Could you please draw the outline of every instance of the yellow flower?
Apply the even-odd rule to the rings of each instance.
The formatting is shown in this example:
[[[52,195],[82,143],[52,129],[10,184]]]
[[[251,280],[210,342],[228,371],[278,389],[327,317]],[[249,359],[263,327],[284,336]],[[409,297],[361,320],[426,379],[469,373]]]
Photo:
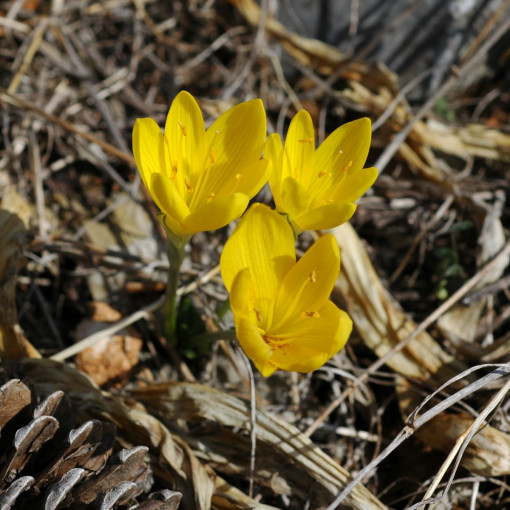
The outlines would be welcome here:
[[[164,226],[175,235],[186,238],[197,232],[218,229],[240,216],[246,208],[250,199],[260,190],[267,180],[267,161],[261,159],[266,133],[266,118],[262,102],[258,99],[239,104],[221,115],[206,132],[201,111],[195,99],[188,93],[184,91],[178,94],[172,103],[166,121],[164,134],[154,120],[149,118],[137,119],[133,131],[133,151],[137,167],[144,183],[162,213]]]
[[[352,322],[348,315],[330,301],[329,297],[339,273],[340,257],[338,245],[332,235],[322,236],[296,264],[293,231],[284,217],[262,204],[254,204],[245,214],[224,247],[220,263],[223,280],[230,293],[230,302],[233,313],[237,337],[247,356],[252,359],[263,376],[270,376],[277,368],[288,371],[309,372],[320,367],[344,346],[352,329]]]
[[[371,142],[371,123],[367,117],[346,124],[336,129],[315,151],[315,135],[312,120],[308,112],[302,109],[294,117],[289,127],[284,148],[278,134],[272,134],[266,142],[265,157],[269,159],[273,168],[270,172],[269,182],[277,210],[288,215],[296,233],[306,230],[333,228],[349,220],[356,208],[354,202],[374,183],[378,171],[374,168],[363,169]]]

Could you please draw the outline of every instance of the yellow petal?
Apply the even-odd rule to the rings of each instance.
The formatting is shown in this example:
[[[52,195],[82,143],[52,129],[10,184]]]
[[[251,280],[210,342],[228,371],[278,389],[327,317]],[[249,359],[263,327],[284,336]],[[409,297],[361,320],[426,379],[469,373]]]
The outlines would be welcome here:
[[[301,110],[294,116],[289,127],[285,143],[282,172],[282,180],[291,177],[297,180],[305,189],[309,187],[312,178],[315,144],[315,134],[312,120],[310,114],[305,110]]]
[[[252,276],[263,325],[271,321],[274,300],[277,292],[285,275],[295,262],[294,234],[286,219],[263,204],[254,204],[247,211],[225,245],[220,260],[221,272],[226,288],[230,289],[235,278],[243,269],[248,268]]]
[[[199,208],[191,213],[183,222],[183,228],[188,234],[192,234],[203,231],[215,230],[221,228],[242,215],[248,205],[249,201],[248,197],[241,193],[235,193],[231,195],[217,200],[213,197],[211,201],[204,204]]]
[[[352,322],[349,316],[343,311],[337,308],[331,301],[327,301],[320,311],[320,317],[308,319],[309,325],[296,332],[291,341],[278,349],[274,349],[269,361],[281,369],[289,371],[308,372],[315,370],[321,366],[344,346],[352,330]]]
[[[267,139],[264,151],[264,158],[268,159],[270,163],[269,174],[269,183],[275,204],[278,210],[282,210],[283,205],[280,192],[282,177],[283,151],[283,145],[280,137],[277,133],[273,133]]]
[[[160,173],[152,173],[150,180],[149,189],[154,200],[163,213],[173,218],[177,223],[181,224],[182,222],[190,213],[189,209],[182,197],[179,194],[174,184],[167,176]]]
[[[371,123],[369,118],[363,118],[348,123],[341,126],[328,136],[315,153],[314,172],[315,178],[311,184],[310,191],[318,200],[333,198],[326,193],[347,176],[353,174],[364,166],[368,153],[371,141]]]
[[[234,176],[230,176],[230,182],[224,182],[220,179],[226,175],[219,174],[218,179],[208,181],[209,189],[202,188],[201,193],[200,202],[197,195],[197,201],[193,203],[195,207],[199,207],[200,205],[213,199],[217,199],[230,196],[235,193],[241,193],[245,195],[250,199],[257,194],[267,181],[268,171],[268,161],[264,159],[258,160],[250,165],[240,169]],[[211,175],[215,176],[216,168],[211,168]]]
[[[326,204],[318,208],[296,217],[291,218],[292,222],[297,226],[299,231],[330,229],[344,223],[350,219],[356,210],[356,204],[340,202],[338,203]]]
[[[270,348],[264,340],[258,328],[251,321],[241,318],[235,321],[236,333],[240,344],[248,357],[252,360],[259,371],[266,377],[272,374],[277,368],[274,364],[270,364],[269,361],[272,353]]]
[[[150,176],[154,173],[165,173],[168,156],[165,152],[164,136],[160,128],[154,120],[149,118],[135,120],[132,138],[134,158],[139,172],[145,185],[148,190],[150,189]]]
[[[258,323],[258,319],[256,309],[256,302],[257,298],[254,283],[249,269],[245,268],[236,275],[230,289],[230,305],[235,318],[244,318],[250,320],[255,323]]]
[[[261,100],[257,99],[234,106],[220,116],[207,131],[205,138],[206,156],[203,169],[196,187],[198,193],[193,199],[191,205],[192,209],[205,200],[212,190],[221,190],[224,186],[229,187],[236,181],[236,176],[242,172],[244,168],[251,166],[261,159],[266,133],[266,122],[265,111]]]
[[[252,359],[260,371],[267,371],[266,366],[272,351],[264,340],[261,332],[257,326],[258,320],[256,310],[256,295],[254,283],[249,270],[245,269],[237,274],[232,284],[230,295],[230,301],[233,313],[237,336],[240,343],[247,356]],[[276,370],[275,366],[272,371]]]
[[[236,184],[235,191],[246,194],[251,200],[263,187],[268,182],[269,168],[269,161],[265,159],[261,159],[249,166],[245,167],[236,174],[235,178],[237,182]]]
[[[292,177],[286,177],[281,184],[281,195],[282,205],[280,210],[288,214],[292,219],[303,214],[308,210],[309,196],[300,183]]]
[[[261,158],[266,135],[266,118],[263,103],[259,98],[236,105],[225,112],[211,125],[206,134],[206,146],[209,150],[213,146],[215,155],[215,164],[229,163],[232,167],[241,168]]]
[[[165,135],[170,155],[172,176],[176,178],[179,185],[179,192],[186,197],[188,204],[193,195],[188,191],[196,189],[197,182],[204,165],[205,151],[204,147],[205,141],[205,127],[202,114],[196,100],[187,91],[182,91],[175,98],[171,105],[165,124]],[[187,189],[189,196],[184,195],[186,178],[188,185]]]
[[[310,247],[300,260],[291,268],[285,276],[277,296],[274,309],[273,324],[267,327],[268,331],[277,333],[281,329],[285,329],[285,325],[289,320],[294,322],[302,318],[304,314],[315,312],[319,310],[329,298],[338,276],[340,268],[340,254],[338,245],[333,235],[329,234],[322,237]]]
[[[332,194],[334,201],[353,202],[363,195],[373,184],[378,176],[378,172],[376,168],[372,167],[370,168],[361,169],[348,176],[338,184],[337,188],[333,190]]]

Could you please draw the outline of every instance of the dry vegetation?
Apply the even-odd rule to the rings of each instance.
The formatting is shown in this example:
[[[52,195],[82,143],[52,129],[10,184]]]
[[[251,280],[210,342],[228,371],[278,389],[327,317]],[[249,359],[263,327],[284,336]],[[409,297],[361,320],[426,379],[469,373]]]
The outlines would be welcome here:
[[[0,393],[0,508],[35,508],[42,505],[46,487],[60,478],[65,496],[45,508],[81,508],[86,487],[97,487],[94,508],[177,508],[179,490],[182,509],[325,509],[342,492],[342,508],[366,509],[405,508],[450,508],[510,508],[510,437],[509,401],[510,343],[509,206],[510,159],[508,51],[502,50],[492,76],[464,86],[463,79],[509,31],[509,18],[493,16],[438,91],[423,104],[411,105],[406,99],[407,88],[381,64],[347,56],[321,42],[294,35],[250,0],[153,1],[149,0],[65,1],[0,1],[0,309],[1,383],[17,377],[25,384],[9,382]],[[181,88],[196,96],[209,119],[238,101],[260,96],[266,105],[270,131],[284,132],[295,110],[306,107],[314,117],[320,139],[342,122],[363,115],[373,118],[374,136],[370,160],[382,172],[373,189],[362,200],[352,223],[334,231],[342,250],[342,271],[334,297],[352,315],[356,328],[346,349],[313,375],[278,374],[266,380],[256,377],[257,409],[255,472],[250,484],[250,384],[246,366],[236,347],[228,341],[205,342],[203,334],[232,326],[216,264],[230,229],[194,236],[182,276],[181,344],[175,349],[161,335],[159,316],[167,266],[164,235],[157,221],[156,208],[143,190],[130,151],[131,128],[136,117],[152,117],[163,125],[170,101]],[[65,463],[72,441],[48,463],[48,444],[54,444],[60,421],[60,443],[72,428],[89,422],[104,432],[82,439],[96,454]],[[99,461],[137,451],[136,466],[113,478]],[[85,478],[62,482],[66,469],[86,466]],[[15,474],[36,477],[13,490]],[[23,430],[28,442],[13,447],[14,432]],[[71,405],[76,418],[61,422]],[[304,237],[302,249],[313,239]]]

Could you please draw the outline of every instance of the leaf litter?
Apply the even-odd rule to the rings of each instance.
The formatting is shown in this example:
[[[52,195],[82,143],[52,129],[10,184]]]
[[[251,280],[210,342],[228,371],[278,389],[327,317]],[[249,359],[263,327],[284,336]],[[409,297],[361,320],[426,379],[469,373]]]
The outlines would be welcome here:
[[[97,471],[91,480],[103,479],[101,508],[120,508],[137,500],[138,508],[334,508],[340,497],[342,508],[425,508],[471,508],[505,507],[510,496],[505,477],[509,474],[510,428],[508,417],[509,297],[508,191],[510,150],[508,102],[503,73],[497,71],[466,85],[461,78],[498,46],[510,23],[504,16],[490,18],[455,70],[425,102],[416,105],[405,99],[414,83],[405,84],[380,62],[349,55],[321,41],[297,34],[275,19],[267,7],[251,0],[171,2],[113,0],[108,2],[34,2],[0,1],[2,135],[0,145],[0,340],[4,389],[0,417],[2,440],[29,420],[29,409],[44,404],[36,433],[35,451],[52,444],[60,418],[48,405],[50,396],[63,391],[81,421],[97,420],[115,427],[114,451],[134,451],[136,468],[150,465],[153,481],[135,492],[132,483]],[[172,98],[183,87],[195,95],[211,119],[238,101],[261,96],[267,108],[270,130],[283,132],[297,108],[309,109],[321,140],[340,123],[363,115],[373,118],[372,162],[382,172],[372,191],[362,198],[352,224],[333,230],[342,251],[342,270],[333,296],[352,316],[356,328],[346,349],[313,375],[278,374],[266,380],[258,378],[254,493],[250,496],[250,396],[248,375],[236,347],[223,340],[178,351],[165,342],[157,319],[167,268],[164,237],[155,209],[139,181],[130,150],[130,134],[135,118],[151,116],[162,125]],[[188,330],[203,323],[210,333],[232,325],[223,310],[226,294],[217,271],[220,251],[230,229],[195,235],[185,259],[180,292],[186,312]],[[103,341],[116,346],[114,355],[106,350],[107,370],[92,360],[86,363],[92,380],[76,370]],[[20,446],[1,457],[2,473],[18,462],[21,472],[36,463]],[[28,477],[0,493],[14,505],[17,498],[38,496]],[[61,483],[65,494],[86,494],[86,485],[75,470]],[[90,316],[90,306],[110,316]],[[500,63],[509,57],[500,48]],[[313,238],[301,240],[303,250]]]

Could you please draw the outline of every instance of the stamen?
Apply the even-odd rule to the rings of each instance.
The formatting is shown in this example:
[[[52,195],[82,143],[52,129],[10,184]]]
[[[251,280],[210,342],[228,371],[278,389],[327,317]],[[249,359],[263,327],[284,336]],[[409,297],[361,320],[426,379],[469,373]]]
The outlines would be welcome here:
[[[319,312],[315,311],[304,311],[306,312],[302,312],[301,315],[303,317],[316,318],[320,318],[320,316]]]
[[[212,201],[215,196],[215,193],[213,192],[211,192],[208,196],[206,200],[207,200],[208,203]]]
[[[263,339],[271,348],[275,349],[279,349],[287,345],[291,344],[294,340],[294,336],[287,338],[279,336],[271,335],[267,334],[263,334]]]
[[[307,143],[311,143],[314,140],[313,137],[308,137],[310,138],[305,138],[298,140],[298,142],[303,144]]]
[[[178,121],[178,124],[181,129],[183,136],[187,136],[187,130],[184,124],[180,121]]]
[[[353,165],[353,161],[350,161],[342,167],[341,172],[344,174],[346,174],[348,171]]]
[[[192,194],[193,192],[193,188],[191,184],[187,178],[186,176],[184,179],[185,185],[189,194]]]
[[[263,318],[260,309],[253,307],[253,310],[256,315],[258,321],[261,322],[262,322]]]
[[[312,283],[316,283],[317,280],[315,270],[312,270],[312,271],[309,276],[310,282]]]
[[[319,172],[318,177],[319,178],[320,178],[327,175],[328,176],[332,175],[331,174],[330,172],[323,170]]]
[[[211,147],[210,154],[211,165],[212,164],[214,164],[216,160],[216,156],[215,154],[214,147]]]
[[[176,176],[178,169],[177,163],[173,163],[172,165],[170,177],[171,180],[174,180]]]

